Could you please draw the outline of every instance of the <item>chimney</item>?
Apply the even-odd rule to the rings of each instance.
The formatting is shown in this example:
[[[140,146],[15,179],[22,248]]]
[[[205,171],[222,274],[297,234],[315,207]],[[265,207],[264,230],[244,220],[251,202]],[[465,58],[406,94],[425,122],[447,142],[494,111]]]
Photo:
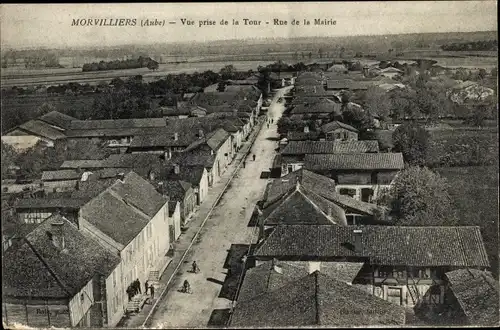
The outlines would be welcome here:
[[[54,246],[62,251],[65,247],[65,243],[64,239],[63,230],[64,222],[53,222],[55,223],[51,223],[51,235],[49,235],[50,240],[51,239]]]
[[[178,141],[178,133],[176,133],[178,132],[174,133],[174,141]]]
[[[304,128],[304,133],[309,133],[309,128],[310,127],[306,126]]]
[[[174,164],[174,172],[175,174],[179,174],[180,172],[180,166],[178,164]]]
[[[300,187],[300,182],[297,178],[296,186],[296,190],[298,191]]]
[[[199,129],[199,135],[198,133],[200,140],[204,135],[204,133],[202,129]]]
[[[117,175],[117,179],[123,182],[124,180],[124,178],[125,174],[123,173],[118,173]]]
[[[360,229],[356,229],[353,231],[354,237],[354,244],[355,252],[358,253],[362,253],[363,249],[362,248],[362,230]]]
[[[172,153],[171,148],[167,148],[169,149],[165,152],[164,156],[165,154],[165,159],[171,159],[172,157]]]

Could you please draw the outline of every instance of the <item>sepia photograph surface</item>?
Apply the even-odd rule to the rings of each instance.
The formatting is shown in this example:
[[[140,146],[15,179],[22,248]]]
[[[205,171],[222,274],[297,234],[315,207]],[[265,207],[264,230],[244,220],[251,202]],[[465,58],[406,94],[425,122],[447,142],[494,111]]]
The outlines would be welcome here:
[[[2,324],[5,329],[129,328],[134,329],[314,328],[457,327],[499,326],[498,63],[497,1],[258,2],[69,4],[0,4],[2,303]]]

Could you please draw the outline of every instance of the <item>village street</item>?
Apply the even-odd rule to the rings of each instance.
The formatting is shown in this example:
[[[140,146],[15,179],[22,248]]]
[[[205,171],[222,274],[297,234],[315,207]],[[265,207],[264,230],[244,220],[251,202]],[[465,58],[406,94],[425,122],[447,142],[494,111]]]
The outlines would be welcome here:
[[[203,228],[197,241],[192,247],[189,255],[172,282],[172,286],[159,304],[149,323],[154,328],[206,327],[213,309],[230,308],[231,300],[218,297],[227,272],[224,268],[225,261],[232,244],[246,244],[255,243],[256,233],[254,228],[248,227],[248,223],[254,208],[255,203],[261,198],[267,183],[267,179],[260,179],[260,175],[263,170],[269,170],[272,163],[277,145],[276,141],[267,138],[277,137],[276,124],[284,109],[283,102],[276,102],[291,86],[277,91],[269,108],[268,115],[275,122],[268,127],[265,122],[255,142],[247,159],[245,167],[241,167]],[[178,291],[185,279],[189,281],[194,294],[182,293]],[[192,260],[196,261],[201,271],[197,275],[190,272]],[[256,161],[252,160],[252,154],[256,154]]]

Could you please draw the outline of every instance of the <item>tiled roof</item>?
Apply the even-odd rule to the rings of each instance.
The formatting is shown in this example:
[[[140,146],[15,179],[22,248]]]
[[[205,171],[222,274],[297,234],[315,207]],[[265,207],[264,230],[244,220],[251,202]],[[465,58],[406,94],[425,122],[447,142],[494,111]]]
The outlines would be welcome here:
[[[277,289],[257,296],[247,301],[238,302],[233,312],[230,326],[235,327],[241,326],[254,327],[313,326],[317,325],[326,326],[362,326],[385,325],[403,325],[405,321],[405,312],[404,308],[369,294],[359,289],[329,277],[319,272],[315,272],[293,281]]]
[[[262,219],[265,225],[277,225],[284,224],[291,225],[295,224],[328,225],[338,224],[343,225],[347,224],[345,213],[340,207],[309,190],[301,189],[300,183],[296,188],[288,192],[278,200],[271,203],[266,203],[262,211]]]
[[[165,127],[165,119],[161,118],[141,118],[139,119],[121,119],[99,120],[75,120],[71,122],[70,128],[73,130],[87,130],[110,129],[137,128],[142,128]]]
[[[445,273],[451,285],[450,288],[467,318],[470,325],[498,325],[499,319],[499,283],[487,272],[474,269],[462,269]]]
[[[320,136],[321,132],[310,132],[308,133],[291,131],[287,133],[287,139],[290,141],[308,141],[306,140],[314,141],[318,140]]]
[[[123,128],[112,128],[78,129],[68,129],[65,134],[69,137],[77,138],[88,137],[123,137],[144,135],[151,134],[159,134],[162,132],[161,127],[127,127]]]
[[[77,169],[79,168],[83,169],[98,168],[102,168],[104,167],[103,160],[65,160],[60,167],[62,169]]]
[[[343,80],[327,80],[327,89],[368,89],[368,85],[371,83],[365,84],[362,82],[358,81],[354,81],[350,79],[345,79]]]
[[[97,196],[116,182],[117,180],[116,175],[112,178],[93,180],[81,181],[78,185],[78,190],[72,191],[71,194],[71,198],[83,200],[88,201]],[[127,173],[130,169],[126,169],[121,173]]]
[[[307,103],[303,104],[300,104],[296,106],[291,110],[290,114],[298,114],[319,113],[330,113],[334,112],[339,114],[341,110],[341,104],[335,102],[325,98],[323,98],[319,101],[311,104]]]
[[[124,178],[123,182],[117,181],[103,192],[89,202],[81,208],[81,214],[84,219],[89,222],[105,234],[125,246],[139,233],[167,201],[164,197],[159,194],[151,184],[133,172],[129,172]]]
[[[41,180],[44,181],[69,180],[79,180],[81,177],[81,173],[78,173],[78,171],[70,169],[66,169],[62,170],[57,170],[43,171]]]
[[[169,167],[166,168],[161,172],[160,177],[163,180],[180,180],[185,181],[190,183],[194,186],[199,186],[202,178],[206,168],[202,165],[192,165],[190,166],[181,164],[179,174],[175,174],[173,168]]]
[[[228,132],[221,128],[218,129],[206,135],[206,141],[207,145],[209,145],[212,150],[217,151],[231,136]]]
[[[149,171],[153,170],[157,172],[161,169],[162,165],[162,161],[159,155],[155,154],[145,153],[127,153],[123,154],[113,154],[103,161],[106,168],[126,168],[133,169],[135,172],[144,177],[148,175]]]
[[[186,197],[187,190],[191,187],[191,184],[180,180],[166,180],[161,182],[163,182],[163,188],[158,188],[158,192],[159,191],[163,190],[164,194],[168,195],[168,196],[171,202],[172,201],[177,202],[175,201],[183,202],[185,197]]]
[[[34,119],[20,125],[18,127],[23,130],[34,134],[32,135],[43,137],[52,140],[64,139],[67,136],[63,132],[42,121]]]
[[[6,256],[3,267],[3,293],[8,296],[23,297],[30,296],[34,298],[71,298],[81,290],[93,277],[97,273],[107,277],[119,263],[119,257],[113,254],[92,239],[84,235],[71,223],[59,215],[55,215],[47,219],[26,237],[24,243],[17,248],[13,248],[6,251]],[[60,250],[54,246],[46,232],[53,233],[52,223],[63,223],[62,230],[64,237],[65,250]]]
[[[317,154],[351,153],[360,153],[379,152],[378,141],[374,140],[362,140],[360,141],[289,141],[286,147],[280,152],[284,155],[294,155]]]
[[[156,191],[155,187],[135,173],[131,171],[125,175],[123,181],[118,180],[109,188],[121,197],[127,204],[132,205],[151,217],[155,216],[157,213],[164,205],[167,201],[163,196]]]
[[[140,148],[163,147],[187,147],[191,143],[197,139],[196,133],[188,131],[183,131],[177,132],[177,141],[175,138],[175,132],[168,128],[162,128],[159,132],[155,132],[155,134],[138,135],[133,138],[130,144],[129,148]]]
[[[479,227],[466,226],[456,227],[413,227],[391,226],[352,226],[310,225],[284,225],[276,227],[266,240],[255,251],[255,256],[280,257],[322,258],[343,257],[352,257],[364,259],[369,259],[372,264],[387,265],[482,267],[489,267],[489,263],[483,242]],[[354,247],[355,241],[354,229],[362,230],[361,239],[362,247],[361,251],[355,251]]]
[[[312,191],[322,197],[338,205],[346,210],[353,210],[365,215],[372,215],[376,212],[384,213],[386,209],[377,205],[357,200],[348,196],[338,194],[335,189],[335,181],[329,178],[301,168],[284,176],[279,179],[273,180],[269,185],[264,200],[264,206],[265,206],[281,198],[291,190],[295,188],[297,181],[299,181],[304,189]]]
[[[94,175],[102,181],[104,179],[115,178],[121,173],[126,173],[131,170],[130,169],[130,168],[113,167],[111,168],[106,168],[94,170],[92,172]]]
[[[400,170],[404,168],[404,161],[401,153],[365,153],[349,154],[343,153],[345,154],[306,154],[304,163],[306,168],[313,171],[318,170],[373,170],[377,169],[396,170]]]
[[[38,119],[51,125],[53,125],[64,129],[68,129],[69,128],[72,121],[77,119],[75,118],[59,112],[57,111],[52,111],[48,113],[38,118]]]
[[[79,209],[85,202],[84,200],[72,198],[27,198],[18,200],[15,204],[15,208],[20,209],[29,209],[52,208]]]
[[[359,131],[357,129],[351,126],[346,124],[339,121],[334,121],[321,126],[321,131],[325,133],[327,133],[339,128],[343,128],[350,131],[358,133],[357,132]]]

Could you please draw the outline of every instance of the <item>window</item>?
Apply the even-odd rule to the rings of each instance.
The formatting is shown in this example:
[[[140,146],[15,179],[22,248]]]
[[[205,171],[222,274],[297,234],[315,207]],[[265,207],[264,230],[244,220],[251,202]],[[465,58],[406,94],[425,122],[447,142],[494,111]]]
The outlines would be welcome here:
[[[114,271],[112,276],[113,282],[113,287],[116,287],[116,274]]]
[[[392,277],[393,273],[393,269],[391,267],[381,266],[378,270],[379,277],[388,278],[388,277]]]
[[[288,165],[287,168],[288,173],[294,172],[293,171],[293,166],[292,165]]]
[[[352,197],[354,197],[356,195],[356,191],[355,189],[345,188],[341,188],[339,191],[340,194],[342,195],[346,195]]]

